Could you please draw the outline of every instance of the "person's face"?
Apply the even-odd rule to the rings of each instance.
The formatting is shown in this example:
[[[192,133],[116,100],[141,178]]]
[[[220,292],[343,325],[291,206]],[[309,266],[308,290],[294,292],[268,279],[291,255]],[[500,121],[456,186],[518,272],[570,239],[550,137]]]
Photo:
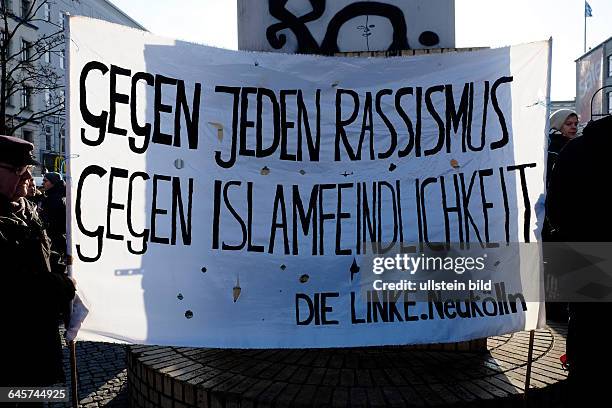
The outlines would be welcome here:
[[[578,123],[578,118],[574,115],[570,115],[565,121],[561,128],[561,132],[564,137],[572,139],[576,136]]]
[[[28,187],[28,194],[27,192],[28,197],[32,197],[35,196],[36,189],[36,185],[34,180],[33,178],[29,180]]]
[[[19,198],[27,196],[28,187],[32,177],[31,172],[32,166],[27,166],[15,167],[9,164],[4,163],[0,163],[0,194],[13,201]]]
[[[52,188],[53,186],[53,185],[47,178],[43,178],[43,190],[46,191]]]

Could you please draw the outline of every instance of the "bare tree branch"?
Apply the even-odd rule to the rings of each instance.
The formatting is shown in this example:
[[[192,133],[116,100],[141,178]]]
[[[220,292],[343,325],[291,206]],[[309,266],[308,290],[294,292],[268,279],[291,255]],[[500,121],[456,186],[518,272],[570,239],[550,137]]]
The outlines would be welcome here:
[[[13,134],[19,129],[29,124],[38,124],[46,118],[63,113],[64,109],[63,89],[64,90],[63,72],[44,60],[46,55],[60,56],[64,46],[64,32],[61,22],[55,23],[48,21],[43,14],[44,4],[52,4],[51,0],[31,0],[23,10],[24,3],[19,4],[20,9],[15,12],[8,10],[4,7],[0,8],[0,26],[3,41],[0,42],[0,134]],[[37,37],[25,42],[18,39],[30,37],[23,35],[31,26],[47,27]],[[25,91],[30,99],[28,106],[22,102]],[[43,99],[38,95],[44,95]]]

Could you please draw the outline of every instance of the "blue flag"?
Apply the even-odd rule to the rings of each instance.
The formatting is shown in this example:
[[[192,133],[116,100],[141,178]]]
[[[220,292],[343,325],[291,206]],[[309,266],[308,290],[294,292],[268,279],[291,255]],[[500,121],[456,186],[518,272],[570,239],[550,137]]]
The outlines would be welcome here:
[[[592,17],[592,9],[588,2],[585,1],[585,17]]]

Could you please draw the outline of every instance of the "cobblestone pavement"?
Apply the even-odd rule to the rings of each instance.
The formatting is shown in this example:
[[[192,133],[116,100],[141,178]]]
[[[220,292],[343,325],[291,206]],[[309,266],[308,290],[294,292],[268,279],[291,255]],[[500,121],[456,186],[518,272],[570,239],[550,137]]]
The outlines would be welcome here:
[[[117,344],[80,341],[76,343],[77,365],[79,373],[78,378],[79,384],[79,406],[86,408],[109,407],[128,407],[126,356],[126,346]],[[64,365],[67,381],[64,385],[71,391],[69,352],[68,348],[64,343]],[[71,402],[59,403],[49,404],[50,407],[71,408]]]
[[[127,376],[125,346],[116,344],[91,342],[76,342],[76,348],[78,375],[78,391],[80,406],[86,408],[103,407],[128,407],[127,390]],[[64,344],[64,370],[66,374],[67,382],[64,386],[71,390],[69,348]],[[52,407],[71,407],[71,403],[62,403],[48,404]]]

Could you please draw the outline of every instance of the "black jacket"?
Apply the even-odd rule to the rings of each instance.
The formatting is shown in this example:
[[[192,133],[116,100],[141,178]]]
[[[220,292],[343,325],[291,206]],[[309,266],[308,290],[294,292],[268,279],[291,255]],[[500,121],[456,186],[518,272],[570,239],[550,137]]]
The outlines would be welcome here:
[[[50,251],[50,244],[34,205],[25,199],[20,199],[21,205],[17,210],[4,197],[0,196],[0,274],[2,283],[0,287],[0,319],[3,329],[0,351],[0,386],[37,386],[55,384],[64,380],[61,344],[58,329],[58,324],[62,311],[66,310],[75,293],[75,288],[72,282],[65,274],[58,256]]]
[[[547,161],[546,186],[547,190],[548,190],[552,173],[561,151],[571,139],[564,137],[559,131],[554,131],[549,134],[548,142]],[[542,231],[542,240],[545,242],[551,242],[557,240],[554,229],[549,220],[548,214],[546,214]]]
[[[547,161],[547,168],[546,185],[548,186],[552,172],[552,171],[562,149],[571,139],[564,137],[559,131],[554,131],[549,134],[548,140]]]
[[[547,199],[547,215],[552,225],[558,232],[559,242],[588,242],[591,249],[596,244],[610,258],[612,251],[605,251],[606,246],[612,247],[612,210],[609,192],[611,185],[608,175],[612,179],[612,115],[589,124],[584,130],[583,136],[570,141],[561,151],[551,176]],[[570,366],[570,379],[574,387],[570,394],[576,399],[570,406],[587,405],[598,398],[605,397],[610,385],[610,374],[601,375],[602,370],[607,373],[612,365],[612,357],[609,351],[609,340],[612,333],[612,303],[596,302],[586,303],[569,303],[569,321],[567,343],[567,353]],[[593,274],[592,278],[587,276],[595,285],[602,276]],[[606,268],[606,264],[596,260],[602,268]],[[606,243],[603,250],[600,243]],[[584,258],[592,261],[596,258]]]
[[[591,123],[583,130],[583,136],[573,139],[560,151],[550,178],[547,195],[547,216],[554,228],[558,230],[561,241],[574,242],[612,242],[612,214],[608,191],[610,187],[610,181],[607,176],[612,176],[612,117],[607,117]]]
[[[40,215],[52,244],[52,249],[57,252],[62,254],[66,254],[66,189],[64,183],[58,184],[45,192],[45,196],[41,202],[41,208]]]

